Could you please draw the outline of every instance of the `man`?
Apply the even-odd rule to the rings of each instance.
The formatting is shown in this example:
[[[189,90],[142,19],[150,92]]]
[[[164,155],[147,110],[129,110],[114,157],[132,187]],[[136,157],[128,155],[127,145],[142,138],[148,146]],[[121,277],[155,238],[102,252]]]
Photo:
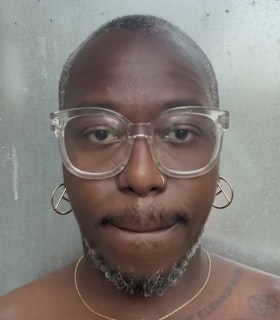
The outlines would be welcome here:
[[[213,319],[247,320],[280,318],[280,279],[206,252],[200,245],[201,234],[214,201],[219,177],[219,155],[223,133],[228,125],[228,112],[218,110],[218,95],[215,77],[209,61],[195,43],[187,36],[164,20],[148,16],[129,16],[112,21],[90,36],[70,57],[64,68],[60,85],[60,111],[52,114],[53,129],[59,140],[64,167],[64,183],[81,231],[84,247],[84,257],[78,261],[3,297],[0,302],[0,320],[25,319],[132,319]]]

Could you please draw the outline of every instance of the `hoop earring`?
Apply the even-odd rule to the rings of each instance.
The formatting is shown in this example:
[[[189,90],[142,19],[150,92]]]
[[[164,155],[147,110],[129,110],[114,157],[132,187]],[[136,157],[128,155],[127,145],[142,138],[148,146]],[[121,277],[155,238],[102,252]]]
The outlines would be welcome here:
[[[216,196],[217,196],[222,193],[224,200],[225,198],[226,204],[224,205],[215,205],[213,204],[212,206],[217,209],[223,209],[227,207],[232,203],[234,195],[234,190],[230,182],[226,179],[222,177],[219,177],[219,181],[217,183],[217,189]],[[222,180],[226,186],[227,190],[224,189],[222,185]]]
[[[60,215],[65,215],[69,214],[72,210],[72,207],[70,210],[66,211],[59,210],[59,207],[63,199],[69,203],[70,202],[68,198],[66,196],[65,198],[66,188],[63,182],[62,184],[59,185],[53,190],[51,198],[51,204],[54,211]],[[55,205],[55,198],[57,198],[58,197],[59,199]],[[63,188],[62,192],[61,193],[57,192],[62,188]]]

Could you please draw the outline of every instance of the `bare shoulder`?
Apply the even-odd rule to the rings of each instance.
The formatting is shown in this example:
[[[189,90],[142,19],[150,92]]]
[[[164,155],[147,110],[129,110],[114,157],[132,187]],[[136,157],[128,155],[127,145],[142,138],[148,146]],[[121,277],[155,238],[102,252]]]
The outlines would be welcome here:
[[[240,276],[246,285],[247,288],[250,289],[267,290],[276,293],[280,293],[280,276],[275,275],[271,274],[265,272],[242,264],[222,257],[216,255],[212,255],[212,258],[215,264],[222,269],[229,270],[235,270],[237,274],[240,273]]]
[[[267,319],[273,320],[280,319],[280,277],[275,275],[270,274],[241,264],[212,254],[213,268],[213,276],[219,284],[217,291],[213,295],[213,301],[212,306],[220,306],[221,316],[220,318],[227,314],[225,319],[234,320],[246,319],[247,320],[260,319],[264,317]]]
[[[65,301],[70,301],[74,299],[73,291],[73,265],[69,265],[54,272],[46,276],[21,287],[5,295],[0,298],[0,320],[21,320],[28,319],[32,320],[39,319],[49,319],[53,318],[51,313],[55,306],[56,312],[60,312],[58,306],[64,307]],[[67,309],[65,310],[69,310],[69,304]]]

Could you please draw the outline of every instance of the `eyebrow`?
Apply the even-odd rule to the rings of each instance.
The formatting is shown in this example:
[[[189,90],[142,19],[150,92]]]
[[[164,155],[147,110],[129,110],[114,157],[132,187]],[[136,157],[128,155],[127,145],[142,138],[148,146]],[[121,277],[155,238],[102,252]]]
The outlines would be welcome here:
[[[162,104],[162,107],[164,110],[176,107],[185,106],[203,106],[204,104],[200,101],[196,99],[180,99],[176,100],[168,101]]]
[[[115,111],[119,111],[121,107],[121,106],[115,103],[111,102],[90,102],[84,101],[80,103],[74,108],[89,108],[87,107],[96,108],[100,108],[109,109]]]

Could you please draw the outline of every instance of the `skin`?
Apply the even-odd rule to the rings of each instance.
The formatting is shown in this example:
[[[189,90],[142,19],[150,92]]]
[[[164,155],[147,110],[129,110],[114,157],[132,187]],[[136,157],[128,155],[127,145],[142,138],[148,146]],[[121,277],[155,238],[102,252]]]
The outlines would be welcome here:
[[[87,238],[88,242],[101,253],[111,266],[119,266],[122,271],[135,273],[139,282],[146,274],[162,269],[166,271],[190,249],[203,228],[211,209],[215,194],[218,175],[218,163],[211,171],[199,177],[188,179],[166,177],[165,187],[161,188],[161,173],[154,164],[144,139],[136,139],[128,165],[121,173],[113,178],[101,180],[88,180],[79,178],[64,169],[64,178],[70,200],[83,236]],[[198,66],[184,56],[181,50],[166,36],[159,34],[149,36],[125,30],[114,30],[100,35],[88,45],[75,61],[66,93],[66,107],[71,108],[87,105],[102,105],[119,112],[133,122],[149,122],[162,110],[181,105],[212,105],[207,78]],[[280,319],[280,279],[211,254],[212,270],[210,280],[200,296],[170,319],[218,319],[239,320]],[[112,285],[105,280],[101,272],[91,267],[89,259],[85,257],[79,267],[77,278],[82,296],[95,310],[108,316],[120,319],[157,319],[167,314],[195,295],[205,282],[209,265],[206,254],[199,249],[178,285],[169,289],[162,297],[147,297],[120,295]],[[76,294],[73,281],[74,263],[26,286],[0,299],[0,320],[21,319],[90,319],[97,318],[85,308]],[[152,204],[156,216],[164,207],[165,221],[151,222],[147,213]],[[141,218],[140,223],[128,219],[120,220],[124,213],[136,210]],[[117,223],[102,226],[101,221],[112,215]],[[180,223],[173,218],[178,211],[186,217],[186,223]]]
[[[126,272],[133,272],[142,276],[160,269],[167,270],[191,248],[202,228],[211,208],[216,188],[218,173],[217,167],[207,174],[195,179],[178,179],[166,177],[166,187],[161,189],[161,173],[154,164],[145,139],[136,139],[128,164],[119,175],[110,179],[96,180],[84,180],[64,170],[64,179],[72,206],[77,218],[82,234],[92,246],[102,253],[108,262]],[[210,102],[206,95],[208,88],[201,87],[200,75],[198,75],[195,67],[190,63],[186,63],[181,51],[169,45],[168,41],[155,37],[149,37],[127,32],[127,38],[123,38],[123,32],[114,32],[115,42],[110,44],[112,35],[105,35],[97,38],[84,56],[74,65],[66,95],[66,106],[72,108],[86,103],[92,105],[105,105],[119,112],[132,122],[149,122],[165,108],[172,106],[180,106],[183,100],[188,105],[209,105]],[[111,215],[117,220],[127,211],[131,212],[135,208],[141,219],[140,223],[126,221],[121,223],[120,227],[130,230],[141,230],[146,232],[124,232],[113,226],[100,227],[101,221]],[[163,208],[166,221],[161,223],[152,223],[148,216],[148,209],[153,204],[156,216]],[[187,224],[174,224],[174,216],[177,212],[182,212],[188,220]],[[174,226],[163,232],[151,232],[168,226]],[[183,67],[185,72],[175,73]],[[154,74],[158,75],[156,83],[154,79]],[[104,55],[104,47],[108,53]],[[81,79],[78,83],[75,79]]]

